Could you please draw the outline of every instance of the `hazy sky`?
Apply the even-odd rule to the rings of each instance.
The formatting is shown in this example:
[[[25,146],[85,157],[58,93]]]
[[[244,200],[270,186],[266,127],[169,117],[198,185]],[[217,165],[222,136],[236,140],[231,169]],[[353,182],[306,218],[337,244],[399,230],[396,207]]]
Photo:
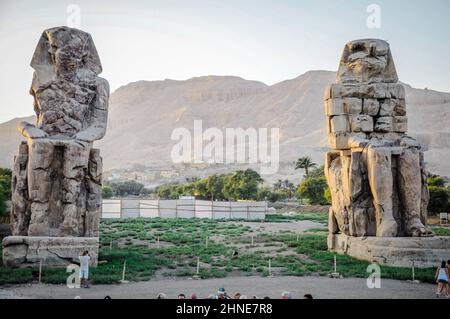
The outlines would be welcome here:
[[[29,63],[40,35],[44,29],[61,25],[67,25],[72,12],[67,13],[69,4],[77,4],[81,11],[81,29],[91,33],[102,61],[104,71],[101,75],[109,80],[112,90],[130,82],[139,80],[186,79],[196,76],[209,75],[234,75],[271,84],[298,76],[309,70],[336,70],[344,44],[350,40],[369,37],[382,38],[390,42],[400,80],[416,87],[450,92],[450,0],[391,0],[387,1],[375,0],[304,0],[286,1],[242,0],[205,0],[117,1],[81,0],[61,1],[40,0],[36,1],[0,0],[0,122],[33,114],[32,100],[28,93],[33,71]],[[381,28],[368,28],[367,19],[370,14],[366,10],[370,4],[377,4],[381,10]]]

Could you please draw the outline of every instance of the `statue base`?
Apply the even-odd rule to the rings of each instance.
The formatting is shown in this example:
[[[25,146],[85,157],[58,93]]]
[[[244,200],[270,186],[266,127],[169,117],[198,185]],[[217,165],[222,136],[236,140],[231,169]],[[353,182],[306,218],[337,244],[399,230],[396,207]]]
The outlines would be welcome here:
[[[99,237],[55,237],[21,236],[9,236],[4,238],[2,242],[3,248],[3,264],[7,267],[33,267],[38,266],[42,262],[42,266],[64,267],[70,264],[79,264],[78,257],[83,250],[88,250],[91,257],[90,267],[96,267],[98,262]]]
[[[354,237],[343,234],[328,234],[328,249],[342,254],[346,254],[356,258],[384,265],[403,267],[411,267],[414,261],[414,266],[419,268],[436,267],[443,260],[448,260],[450,257],[450,237],[437,236],[431,237]]]

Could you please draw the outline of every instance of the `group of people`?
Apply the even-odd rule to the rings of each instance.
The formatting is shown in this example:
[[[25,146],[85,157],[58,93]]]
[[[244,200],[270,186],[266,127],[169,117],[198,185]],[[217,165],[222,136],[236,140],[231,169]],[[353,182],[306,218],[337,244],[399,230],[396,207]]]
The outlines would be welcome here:
[[[436,281],[438,285],[437,287],[436,296],[439,297],[442,295],[447,297],[448,299],[450,296],[450,260],[446,260],[448,262],[442,261],[440,266],[438,267],[437,268],[435,276]]]
[[[261,298],[255,295],[249,297],[239,292],[237,292],[232,296],[227,293],[223,287],[218,290],[216,294],[211,294],[205,299],[271,299],[268,295]],[[198,298],[197,294],[193,293],[188,298],[185,294],[181,293],[178,295],[178,299],[199,299]],[[293,299],[291,292],[285,291],[281,294],[280,299]],[[157,299],[168,299],[167,295],[163,293],[159,293],[157,296]],[[313,299],[312,294],[305,294],[302,299]]]

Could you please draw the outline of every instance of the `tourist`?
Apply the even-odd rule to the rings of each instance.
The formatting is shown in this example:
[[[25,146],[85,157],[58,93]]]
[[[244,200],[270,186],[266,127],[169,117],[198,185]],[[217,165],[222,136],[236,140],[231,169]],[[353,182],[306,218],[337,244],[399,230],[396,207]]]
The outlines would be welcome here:
[[[89,270],[89,263],[91,258],[88,251],[86,249],[85,252],[84,250],[80,256],[79,254],[80,268],[80,272],[79,276],[81,281],[81,287],[84,288],[89,288],[88,278]]]
[[[106,300],[113,299],[108,295],[103,298]]]
[[[231,299],[230,296],[228,296],[225,290],[226,289],[222,287],[220,288],[219,289],[217,293],[217,299]]]
[[[178,299],[186,299],[186,298],[185,294],[181,293],[178,295]]]
[[[263,299],[272,299],[268,296],[264,296],[266,297],[263,297]]]
[[[442,261],[441,266],[437,268],[435,277],[438,285],[436,293],[437,297],[441,297],[440,296],[443,291],[448,297],[448,289],[449,275],[449,271],[448,269],[445,261]]]
[[[304,299],[313,299],[312,295],[308,293],[309,294],[305,294],[304,296]]]
[[[240,299],[241,295],[242,294],[238,292],[234,294],[233,299]]]
[[[157,299],[167,299],[167,298],[166,294],[162,293],[160,293],[157,295]]]
[[[191,294],[191,299],[197,299],[197,295],[194,293]]]
[[[281,295],[281,299],[292,299],[292,296],[290,292],[286,291],[284,291]]]

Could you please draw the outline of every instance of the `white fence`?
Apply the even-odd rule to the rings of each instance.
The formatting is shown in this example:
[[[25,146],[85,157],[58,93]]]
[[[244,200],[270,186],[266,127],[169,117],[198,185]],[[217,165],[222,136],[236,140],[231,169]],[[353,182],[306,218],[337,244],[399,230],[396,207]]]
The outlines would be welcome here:
[[[267,202],[224,202],[186,199],[174,200],[154,200],[132,199],[103,199],[101,214],[102,218],[130,218],[143,217],[154,218],[158,217],[165,218],[200,218],[223,219],[239,219],[258,220],[265,219],[267,208]]]

